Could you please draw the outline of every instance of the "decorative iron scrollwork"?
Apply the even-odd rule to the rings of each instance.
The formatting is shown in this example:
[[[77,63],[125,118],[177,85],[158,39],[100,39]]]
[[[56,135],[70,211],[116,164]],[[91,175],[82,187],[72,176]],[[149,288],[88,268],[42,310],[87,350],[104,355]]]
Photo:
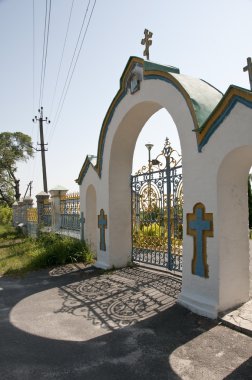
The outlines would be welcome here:
[[[158,188],[155,184],[151,183],[146,183],[141,187],[140,191],[139,195],[140,195],[141,208],[144,210],[151,210],[156,206],[158,206],[160,195]]]
[[[167,164],[170,168],[174,168],[180,165],[182,165],[182,155],[178,153],[178,151],[172,148],[170,141],[166,136],[164,147],[161,152],[156,158],[151,160],[149,164],[150,165],[143,165],[134,175],[138,175],[146,173],[151,173],[155,171],[162,170],[167,168]]]
[[[183,226],[183,195],[182,172],[182,156],[172,147],[168,138],[166,138],[163,150],[155,159],[151,160],[149,155],[149,165],[144,165],[136,174],[131,177],[132,199],[132,257],[134,261],[167,267],[172,270],[182,271],[182,248]]]

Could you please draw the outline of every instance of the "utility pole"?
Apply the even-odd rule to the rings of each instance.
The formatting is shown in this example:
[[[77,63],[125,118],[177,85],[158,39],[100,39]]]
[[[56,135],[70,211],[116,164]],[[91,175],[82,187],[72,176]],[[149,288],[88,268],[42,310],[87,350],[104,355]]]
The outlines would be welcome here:
[[[42,167],[43,178],[44,192],[47,193],[48,193],[47,182],[46,167],[45,156],[45,151],[47,151],[47,149],[45,149],[45,145],[49,145],[44,143],[43,124],[43,122],[45,122],[49,124],[50,122],[47,117],[44,120],[43,117],[43,108],[41,105],[41,107],[38,111],[40,115],[39,117],[35,116],[35,117],[33,120],[33,122],[35,122],[39,121],[40,137],[40,144],[38,143],[36,144],[40,145],[41,149],[36,149],[36,151],[41,151]]]

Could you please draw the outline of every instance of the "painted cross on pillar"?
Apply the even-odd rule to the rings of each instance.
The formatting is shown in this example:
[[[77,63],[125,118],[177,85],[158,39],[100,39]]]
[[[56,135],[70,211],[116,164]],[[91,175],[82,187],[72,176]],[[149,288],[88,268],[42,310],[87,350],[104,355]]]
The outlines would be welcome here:
[[[81,241],[84,241],[84,226],[85,222],[84,213],[82,212],[81,211],[80,222],[81,237]]]
[[[209,277],[208,273],[207,254],[207,250],[206,237],[213,237],[213,213],[205,213],[205,206],[201,203],[196,203],[193,208],[193,213],[187,213],[187,234],[193,236],[193,242],[194,240],[193,249],[192,273],[199,276],[207,278]]]
[[[107,227],[107,214],[106,216],[103,209],[100,210],[100,215],[98,215],[98,227],[100,230],[100,250],[105,251],[106,251],[105,231],[105,230]]]

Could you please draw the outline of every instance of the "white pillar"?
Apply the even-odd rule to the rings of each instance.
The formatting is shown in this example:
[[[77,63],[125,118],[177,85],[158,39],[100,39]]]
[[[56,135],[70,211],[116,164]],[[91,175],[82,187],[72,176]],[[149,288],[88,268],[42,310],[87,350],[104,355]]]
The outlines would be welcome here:
[[[51,195],[52,205],[52,230],[54,230],[56,231],[60,229],[61,225],[61,218],[60,201],[62,196],[66,195],[66,194],[68,190],[65,188],[61,186],[57,186],[49,191],[50,195]]]

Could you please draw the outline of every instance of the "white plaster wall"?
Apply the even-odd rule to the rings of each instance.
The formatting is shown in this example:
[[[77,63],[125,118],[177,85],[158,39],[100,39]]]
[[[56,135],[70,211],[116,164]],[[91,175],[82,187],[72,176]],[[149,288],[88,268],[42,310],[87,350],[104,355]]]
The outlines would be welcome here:
[[[252,164],[252,110],[239,103],[238,103],[212,137],[206,147],[206,156],[211,157],[215,159],[216,169],[215,178],[217,178],[216,190],[217,202],[216,227],[219,235],[218,240],[219,268],[218,272],[219,280],[219,298],[218,311],[222,311],[240,304],[247,301],[249,297],[249,252],[248,229],[248,215],[247,182],[249,171]]]
[[[95,256],[97,256],[97,211],[96,202],[97,204],[96,197],[96,193],[95,189],[93,185],[89,185],[86,192],[86,213],[85,220],[86,218],[85,225],[86,228],[85,233],[85,240],[88,244]]]
[[[198,153],[187,160],[183,156],[183,181],[187,184],[184,187],[184,207],[183,212],[184,218],[183,255],[183,274],[182,291],[179,297],[179,302],[193,311],[202,315],[212,318],[217,316],[219,292],[218,291],[219,282],[218,273],[218,232],[215,223],[215,218],[217,210],[217,205],[215,193],[216,191],[216,177],[214,173],[216,172],[214,160],[201,153]],[[193,237],[186,235],[186,214],[193,212],[193,207],[197,202],[201,202],[205,205],[206,213],[213,213],[214,237],[207,239],[207,261],[209,269],[209,278],[203,278],[192,274],[191,269],[193,254]]]
[[[184,249],[184,257],[183,288],[180,298],[180,302],[192,310],[209,317],[216,318],[219,312],[247,301],[249,296],[249,262],[247,180],[249,171],[252,164],[252,127],[251,122],[252,114],[251,110],[241,104],[237,104],[229,116],[227,116],[204,148],[203,152],[199,154],[197,162],[191,174],[192,180],[189,185],[190,202],[195,203],[196,199],[200,200],[206,205],[206,212],[213,212],[214,224],[214,238],[207,238],[207,250],[210,279],[202,279],[191,275],[189,265],[192,257]],[[184,236],[184,245],[192,252],[192,242],[187,244],[188,236]],[[184,213],[190,212],[185,206]],[[190,162],[184,163],[183,168],[185,172],[185,165]],[[207,284],[211,284],[210,288]]]
[[[96,266],[102,268],[106,269],[110,268],[109,261],[109,241],[110,240],[106,239],[106,244],[107,248],[106,252],[100,250],[100,231],[98,227],[98,215],[100,214],[100,210],[103,208],[106,214],[108,214],[108,188],[106,188],[106,178],[101,179],[98,175],[93,166],[90,165],[80,188],[80,203],[81,207],[80,211],[83,211],[85,218],[87,219],[87,213],[96,213],[96,224],[93,223],[91,227],[86,219],[84,227],[84,236],[88,238],[91,234],[94,239],[96,235],[96,244],[94,241],[93,243],[96,248],[97,257]],[[93,186],[96,196],[96,210],[92,211],[92,209],[88,207],[87,202],[87,191],[90,186]],[[106,231],[106,237],[108,236],[109,226],[109,222]],[[90,229],[95,227],[95,231]]]
[[[249,297],[249,252],[248,229],[248,209],[247,186],[248,174],[252,160],[252,145],[247,147],[239,148],[229,153],[222,163],[218,175],[218,200],[219,242],[220,268],[219,266],[220,286],[220,292],[219,311],[224,310],[247,301]]]

